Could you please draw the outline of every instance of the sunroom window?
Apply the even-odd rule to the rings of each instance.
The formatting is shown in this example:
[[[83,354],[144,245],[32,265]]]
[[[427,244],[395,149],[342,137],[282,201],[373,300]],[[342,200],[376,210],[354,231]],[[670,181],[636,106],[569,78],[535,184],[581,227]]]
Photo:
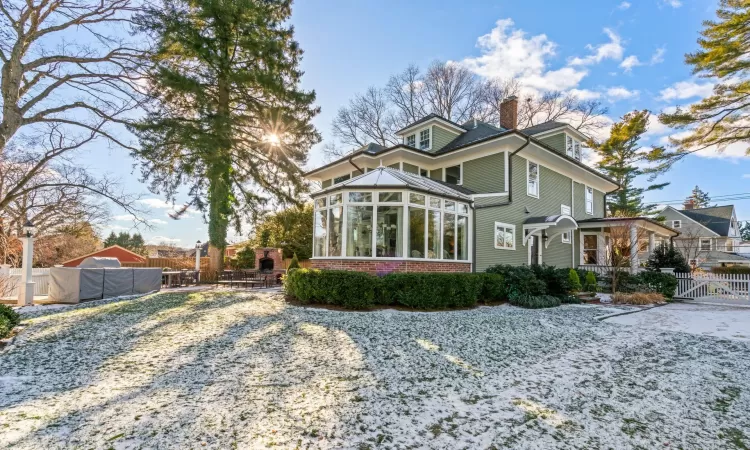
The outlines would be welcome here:
[[[347,206],[347,228],[346,232],[347,246],[346,256],[355,257],[369,257],[373,256],[372,249],[372,232],[373,206]]]
[[[403,218],[403,206],[378,206],[377,211],[376,238],[377,250],[377,257],[401,257],[403,246],[403,234],[402,230]]]

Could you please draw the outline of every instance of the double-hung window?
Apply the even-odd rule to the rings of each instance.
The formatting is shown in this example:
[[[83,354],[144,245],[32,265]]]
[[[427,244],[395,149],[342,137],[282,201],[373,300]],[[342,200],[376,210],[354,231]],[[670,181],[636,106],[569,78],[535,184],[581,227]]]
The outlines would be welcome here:
[[[590,186],[585,186],[585,210],[586,214],[594,215],[593,196],[593,188],[589,187]]]
[[[416,145],[416,135],[414,134],[412,134],[406,137],[406,145],[411,147],[415,147]]]
[[[672,223],[672,228],[679,229],[677,228],[681,228],[681,220],[673,220]]]
[[[419,132],[419,148],[423,150],[426,150],[430,148],[430,128],[425,129]]]
[[[527,193],[529,196],[539,198],[539,165],[527,160]]]
[[[515,225],[508,224],[499,222],[495,222],[495,248],[500,249],[515,250]]]
[[[700,241],[700,251],[711,251],[711,247],[712,247],[710,238],[701,238]]]
[[[589,234],[583,236],[583,264],[598,264],[598,236]]]
[[[581,142],[575,139],[568,135],[566,135],[566,152],[567,156],[571,157],[579,161],[581,160]]]

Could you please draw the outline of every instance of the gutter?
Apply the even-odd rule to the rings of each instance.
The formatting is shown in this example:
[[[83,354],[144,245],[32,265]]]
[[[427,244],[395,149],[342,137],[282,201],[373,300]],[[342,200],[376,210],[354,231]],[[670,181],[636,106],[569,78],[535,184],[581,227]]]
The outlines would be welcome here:
[[[364,174],[365,172],[355,164],[352,160],[352,159],[355,155],[353,154],[349,156],[348,161],[353,167],[355,167],[360,174]]]
[[[526,142],[520,147],[510,154],[508,160],[508,169],[509,187],[508,200],[507,204],[512,203],[512,198],[513,188],[512,181],[513,181],[512,177],[513,171],[512,172],[513,162],[512,157],[516,155],[530,144],[531,140],[531,136],[526,136]]]
[[[477,257],[476,234],[477,227],[476,222],[476,209],[474,205],[474,200],[469,204],[473,215],[472,220],[472,273],[476,273],[476,266],[477,262],[476,257]]]

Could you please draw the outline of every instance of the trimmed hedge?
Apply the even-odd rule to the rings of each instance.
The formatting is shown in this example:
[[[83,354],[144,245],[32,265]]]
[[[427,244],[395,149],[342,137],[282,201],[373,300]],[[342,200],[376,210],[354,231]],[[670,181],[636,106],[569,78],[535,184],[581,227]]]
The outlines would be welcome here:
[[[750,274],[750,266],[730,266],[728,267],[712,267],[711,270],[712,273],[723,274]]]
[[[480,274],[418,273],[393,273],[382,277],[382,293],[384,304],[395,304],[418,309],[435,309],[458,308],[475,306],[483,290],[484,277]]]
[[[10,307],[6,305],[0,305],[0,338],[6,337],[14,327],[20,323],[20,315],[14,310]]]
[[[303,303],[314,303],[314,302],[339,306],[349,309],[365,309],[373,306],[381,283],[379,278],[362,272],[307,269],[296,269],[289,272],[285,279],[284,285],[287,293]]]

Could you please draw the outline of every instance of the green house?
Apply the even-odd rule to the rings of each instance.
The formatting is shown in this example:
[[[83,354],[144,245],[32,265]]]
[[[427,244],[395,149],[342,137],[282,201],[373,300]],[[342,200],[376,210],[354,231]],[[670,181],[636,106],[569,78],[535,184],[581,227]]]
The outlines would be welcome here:
[[[391,147],[369,144],[336,161],[308,172],[306,178],[321,185],[321,189],[312,195],[316,207],[312,267],[365,271],[376,273],[396,271],[431,271],[460,272],[481,271],[495,264],[547,264],[562,267],[588,266],[598,271],[610,264],[612,251],[627,253],[628,265],[637,271],[644,256],[641,246],[645,240],[647,253],[659,242],[670,239],[680,233],[648,218],[606,218],[605,195],[620,188],[616,182],[582,162],[583,144],[589,138],[570,125],[552,121],[517,130],[517,99],[512,97],[503,102],[500,127],[474,120],[459,125],[433,113],[397,131],[402,143]]]

